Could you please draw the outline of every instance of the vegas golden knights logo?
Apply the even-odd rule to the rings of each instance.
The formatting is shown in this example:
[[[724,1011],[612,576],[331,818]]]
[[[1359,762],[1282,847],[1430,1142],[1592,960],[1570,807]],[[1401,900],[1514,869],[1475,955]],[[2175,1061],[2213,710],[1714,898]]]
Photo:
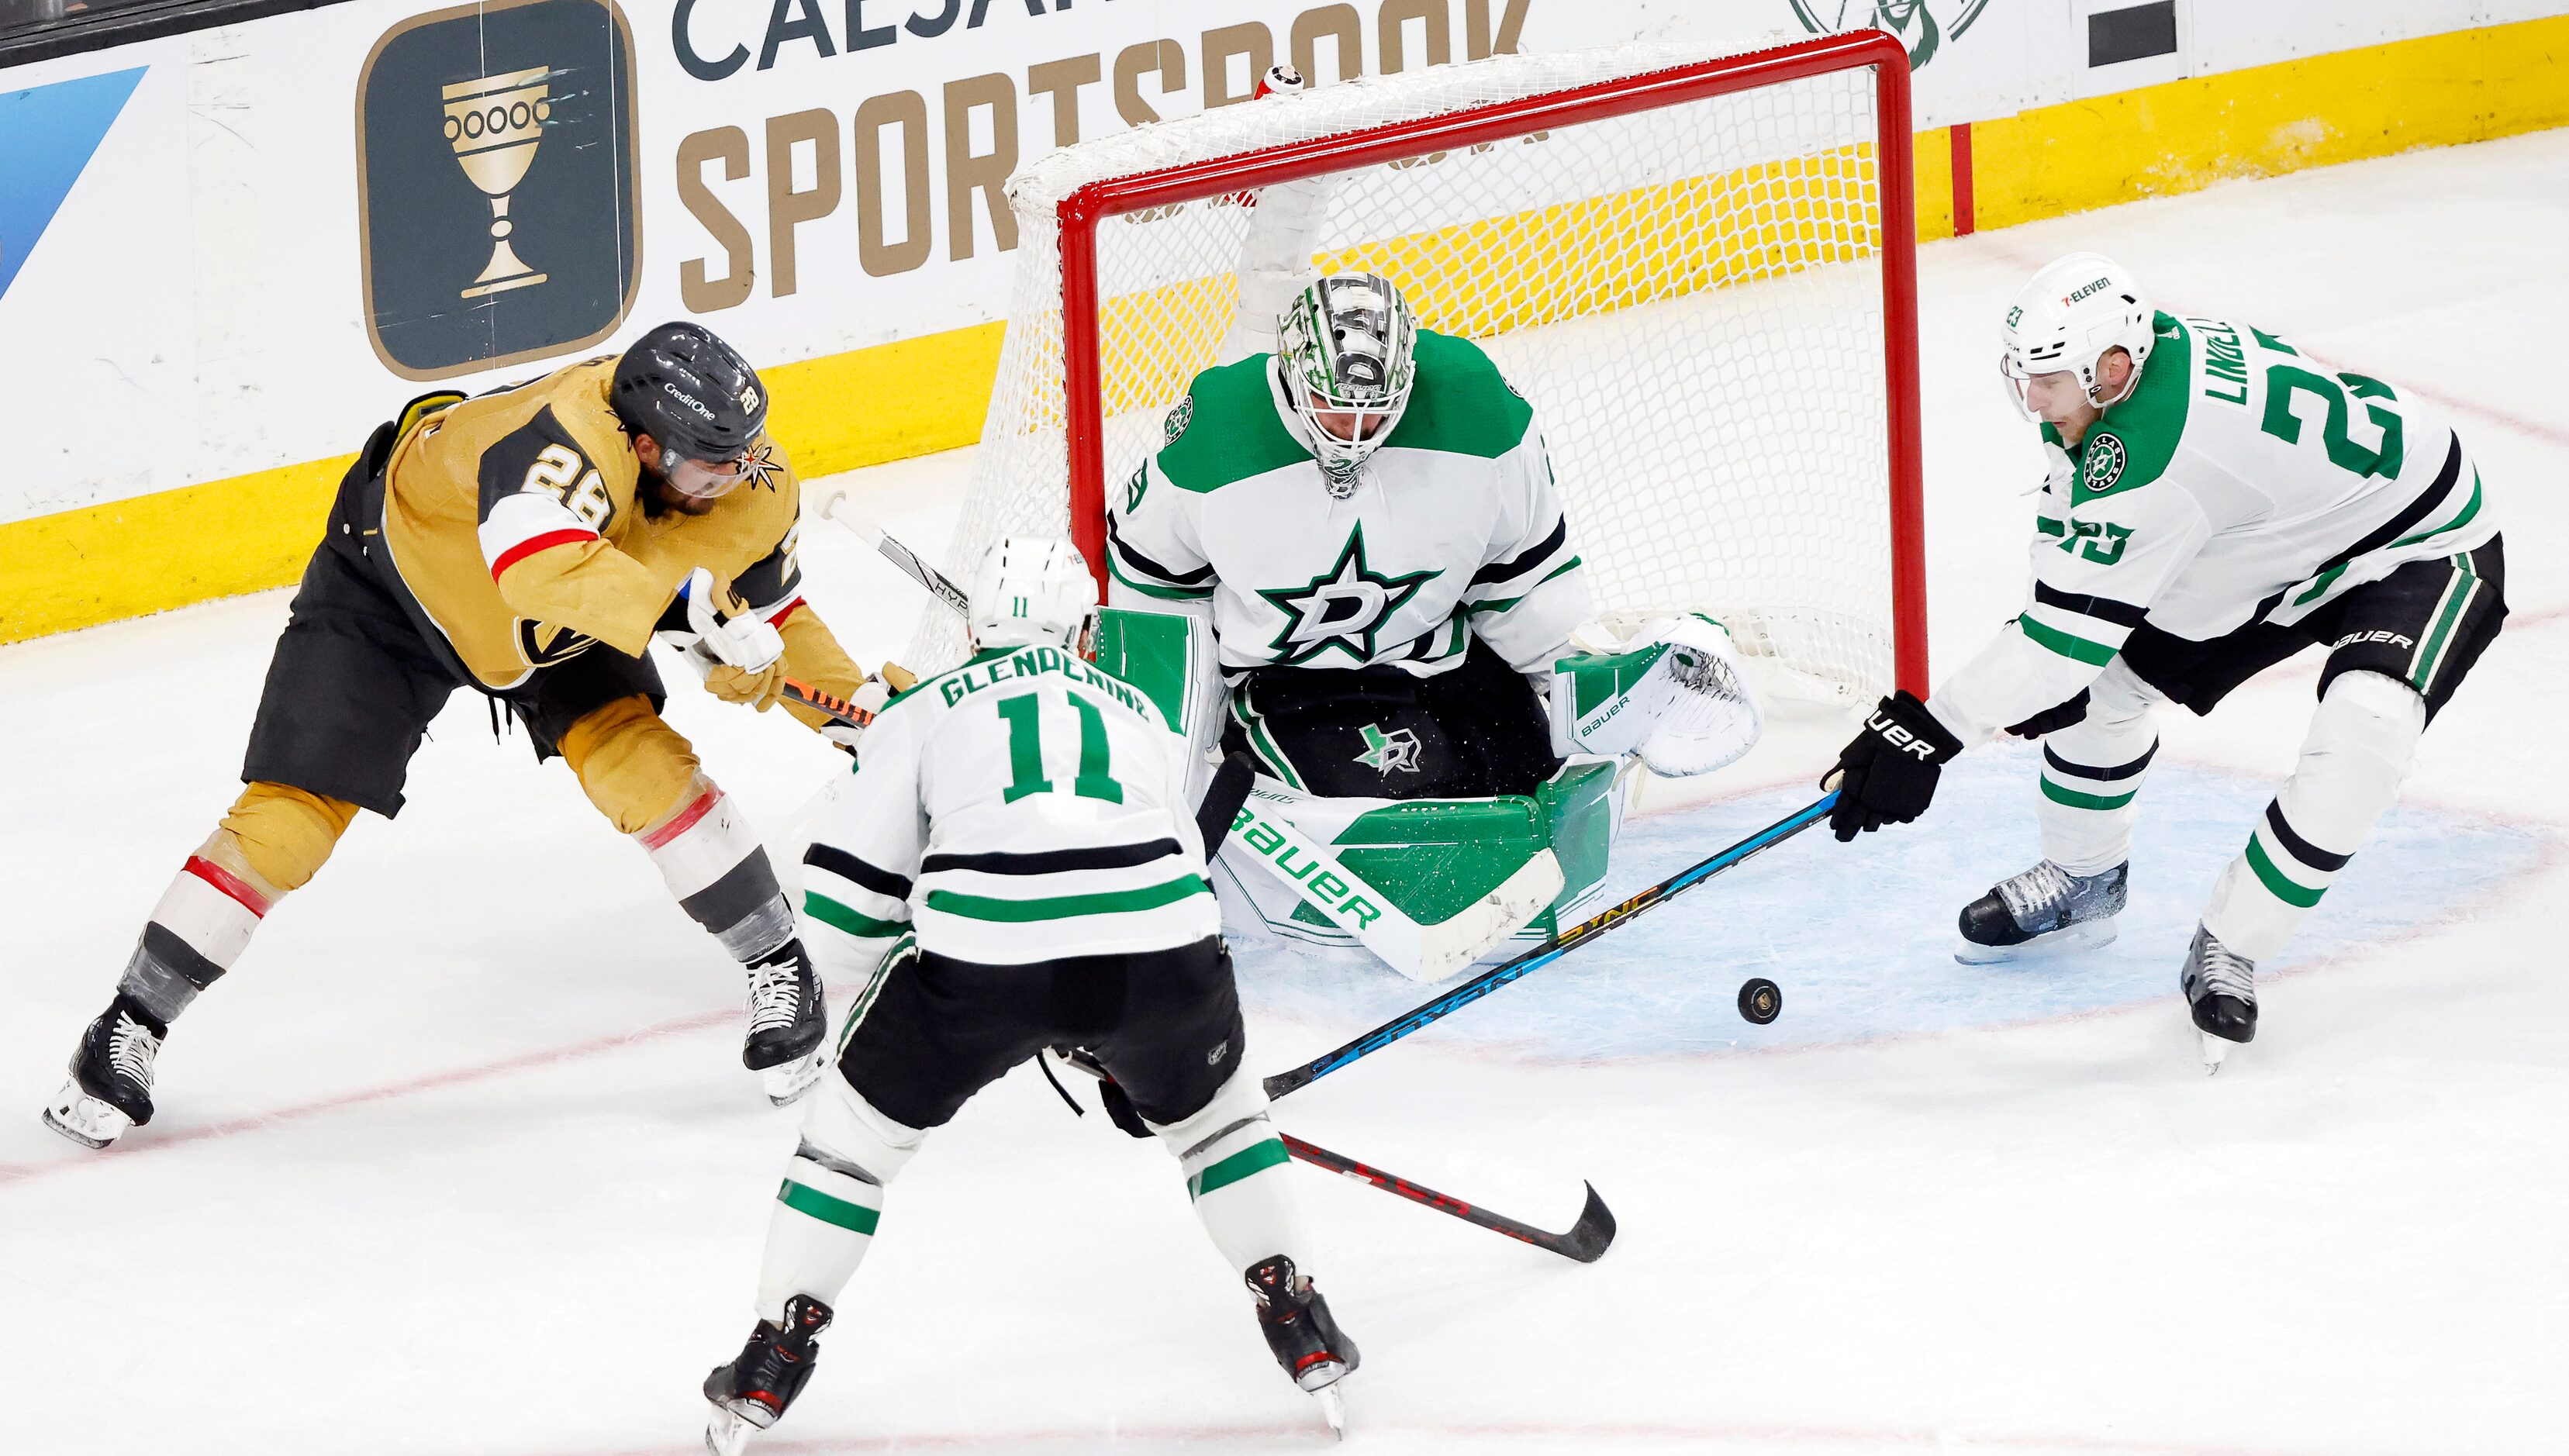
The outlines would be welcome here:
[[[631,29],[614,0],[498,0],[415,16],[385,33],[366,62],[357,91],[358,189],[365,310],[370,340],[383,364],[406,379],[436,379],[587,349],[612,333],[630,307],[638,284],[640,193],[633,155],[638,112]]]
[[[526,618],[519,618],[517,622],[519,646],[524,659],[534,668],[549,667],[570,659],[597,645],[597,639],[564,628]]]

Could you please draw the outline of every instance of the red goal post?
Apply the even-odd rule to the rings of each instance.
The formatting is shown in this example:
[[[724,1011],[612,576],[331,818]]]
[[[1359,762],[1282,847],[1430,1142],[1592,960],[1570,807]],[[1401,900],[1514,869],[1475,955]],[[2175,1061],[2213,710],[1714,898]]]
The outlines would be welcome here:
[[[1746,98],[1744,130],[1775,134],[1738,154],[1758,159],[1757,146],[1783,152],[1744,165],[1765,186],[1720,203],[1760,211],[1757,238],[1719,244],[1762,259],[1747,265],[1716,264],[1708,281],[1701,259],[1652,264],[1641,271],[1672,272],[1607,301],[1643,310],[1705,289],[1760,287],[1773,280],[1870,261],[1879,275],[1878,379],[1845,378],[1851,397],[1878,393],[1881,432],[1877,479],[1861,485],[1878,505],[1882,551],[1854,569],[1883,587],[1886,671],[1813,670],[1840,683],[1840,689],[1887,690],[1884,676],[1923,696],[1928,689],[1917,335],[1913,157],[1908,56],[1881,33],[1866,31],[1735,52],[1582,84],[1082,181],[1048,204],[1054,237],[1027,236],[1002,364],[982,450],[1021,463],[978,470],[958,535],[956,564],[1002,531],[1062,519],[1041,497],[1066,486],[1067,530],[1106,586],[1105,493],[1109,479],[1138,462],[1108,456],[1119,442],[1129,454],[1139,449],[1133,440],[1110,442],[1109,403],[1121,414],[1172,405],[1194,370],[1214,361],[1201,349],[1173,348],[1182,361],[1138,370],[1128,362],[1117,378],[1104,342],[1119,295],[1109,284],[1101,231],[1116,218],[1158,220],[1203,202],[1234,205],[1259,189],[1310,178],[1413,168],[1515,142],[1539,143],[1574,129],[1730,98]],[[1863,86],[1871,101],[1870,135],[1829,145],[1826,125],[1797,142],[1793,116],[1778,126],[1757,121],[1758,93],[1781,96],[1793,83],[1832,79]],[[1617,529],[1636,543],[1654,543],[1747,492],[1736,483],[1660,501],[1657,518]],[[1669,186],[1695,188],[1699,179],[1647,182],[1659,225],[1673,234],[1703,229],[1701,189],[1662,196]],[[1036,458],[1062,451],[1060,485],[1046,488],[1008,447],[1032,432]],[[1191,309],[1156,310],[1154,317],[1227,318],[1228,297],[1217,274]],[[1643,188],[1577,203],[1591,210],[1557,219],[1563,229],[1595,231],[1618,197],[1642,196]],[[1145,127],[1162,153],[1186,147],[1185,131],[1232,112]],[[1023,174],[1010,188],[1022,223],[1035,222],[1048,199]],[[1593,558],[1623,546],[1591,535],[1574,497],[1571,529]],[[1720,456],[1745,433],[1735,427],[1680,447]],[[1795,656],[1796,612],[1778,615],[1778,657]],[[1800,326],[1787,307],[1746,326],[1787,334]],[[1540,321],[1557,327],[1582,315],[1577,308],[1547,304]],[[1052,401],[1007,397],[1042,393],[1043,376],[1056,370],[1059,393]],[[1059,164],[1123,139],[1103,139],[1047,160]],[[1553,442],[1566,489],[1578,463],[1562,460],[1559,440]],[[1545,391],[1526,388],[1551,432]],[[1502,268],[1516,265],[1485,246],[1477,257]],[[1798,99],[1779,103],[1785,112],[1827,110]],[[1609,409],[1601,428],[1611,436],[1624,428]],[[1802,485],[1784,482],[1778,465],[1774,490],[1788,495]],[[1160,290],[1186,293],[1190,285],[1158,278]],[[1162,322],[1164,339],[1189,332]],[[1537,59],[1498,57],[1477,66]],[[1711,161],[1741,172],[1735,157]],[[1506,226],[1504,215],[1471,225]],[[994,495],[1033,497],[1004,505]]]

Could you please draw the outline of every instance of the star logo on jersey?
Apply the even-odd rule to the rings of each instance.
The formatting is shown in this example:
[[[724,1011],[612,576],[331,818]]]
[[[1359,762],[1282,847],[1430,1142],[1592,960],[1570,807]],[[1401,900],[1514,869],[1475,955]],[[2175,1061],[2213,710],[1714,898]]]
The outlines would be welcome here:
[[[1379,632],[1393,614],[1441,570],[1431,569],[1392,577],[1376,573],[1368,565],[1360,524],[1353,529],[1333,566],[1299,588],[1261,589],[1258,594],[1289,618],[1271,644],[1276,665],[1299,665],[1334,646],[1352,655],[1359,666],[1374,660]]]
[[[2111,492],[2123,473],[2127,460],[2127,453],[2121,441],[2112,433],[2099,433],[2087,444],[2081,487],[2089,496],[2100,496]]]
[[[1392,772],[1418,772],[1422,744],[1414,731],[1406,728],[1385,734],[1377,724],[1365,724],[1359,730],[1365,749],[1354,761],[1387,777]]]
[[[785,470],[775,458],[772,443],[762,440],[744,455],[742,473],[747,484],[764,489],[775,490]]]

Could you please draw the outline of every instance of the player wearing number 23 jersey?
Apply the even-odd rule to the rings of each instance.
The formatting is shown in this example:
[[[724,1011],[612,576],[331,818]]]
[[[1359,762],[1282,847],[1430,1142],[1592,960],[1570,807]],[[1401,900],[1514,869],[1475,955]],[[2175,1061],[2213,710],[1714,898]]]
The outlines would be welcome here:
[[[2158,743],[2151,715],[2164,702],[2204,714],[2246,679],[2316,643],[2328,651],[2300,764],[2216,888],[2179,978],[2211,1059],[2255,1031],[2254,963],[2277,952],[2394,798],[2422,733],[2496,634],[2505,613],[2503,544],[2480,476],[2454,429],[2411,394],[2379,377],[2331,368],[2277,334],[2238,320],[2157,313],[2129,272],[2095,254],[2074,254],[2045,267],[2018,296],[2004,329],[2010,396],[2040,427],[2049,468],[2030,545],[2031,594],[2021,613],[1923,703],[1905,693],[1888,699],[1843,754],[1833,825],[1843,839],[1923,812],[1942,760],[2005,731],[2043,739],[2039,809],[2046,860],[1964,910],[1964,959],[1993,959],[2043,943],[2097,943],[2123,906],[2133,809]]]

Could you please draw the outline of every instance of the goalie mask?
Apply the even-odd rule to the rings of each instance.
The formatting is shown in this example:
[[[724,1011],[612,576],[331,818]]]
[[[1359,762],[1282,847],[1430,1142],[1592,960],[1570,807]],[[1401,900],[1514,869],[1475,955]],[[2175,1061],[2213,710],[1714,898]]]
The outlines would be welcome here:
[[[2012,403],[2028,421],[2040,418],[2027,401],[2025,382],[2035,375],[2074,371],[2090,404],[2101,409],[2124,400],[2135,389],[2155,338],[2153,305],[2131,271],[2096,253],[2083,252],[2067,255],[2038,270],[2018,295],[2002,326],[2002,374]],[[2105,353],[2116,346],[2125,350],[2133,365],[2130,381],[2111,399],[2099,397],[2098,366]]]
[[[1083,556],[1071,543],[1057,538],[1004,537],[986,549],[969,584],[968,632],[973,650],[1039,645],[1058,646],[1086,658],[1093,652],[1099,600],[1096,583]]]
[[[1278,321],[1280,383],[1335,499],[1345,499],[1353,490],[1359,468],[1393,431],[1408,401],[1414,378],[1415,316],[1395,285],[1379,274],[1354,272],[1322,276],[1296,296]]]

